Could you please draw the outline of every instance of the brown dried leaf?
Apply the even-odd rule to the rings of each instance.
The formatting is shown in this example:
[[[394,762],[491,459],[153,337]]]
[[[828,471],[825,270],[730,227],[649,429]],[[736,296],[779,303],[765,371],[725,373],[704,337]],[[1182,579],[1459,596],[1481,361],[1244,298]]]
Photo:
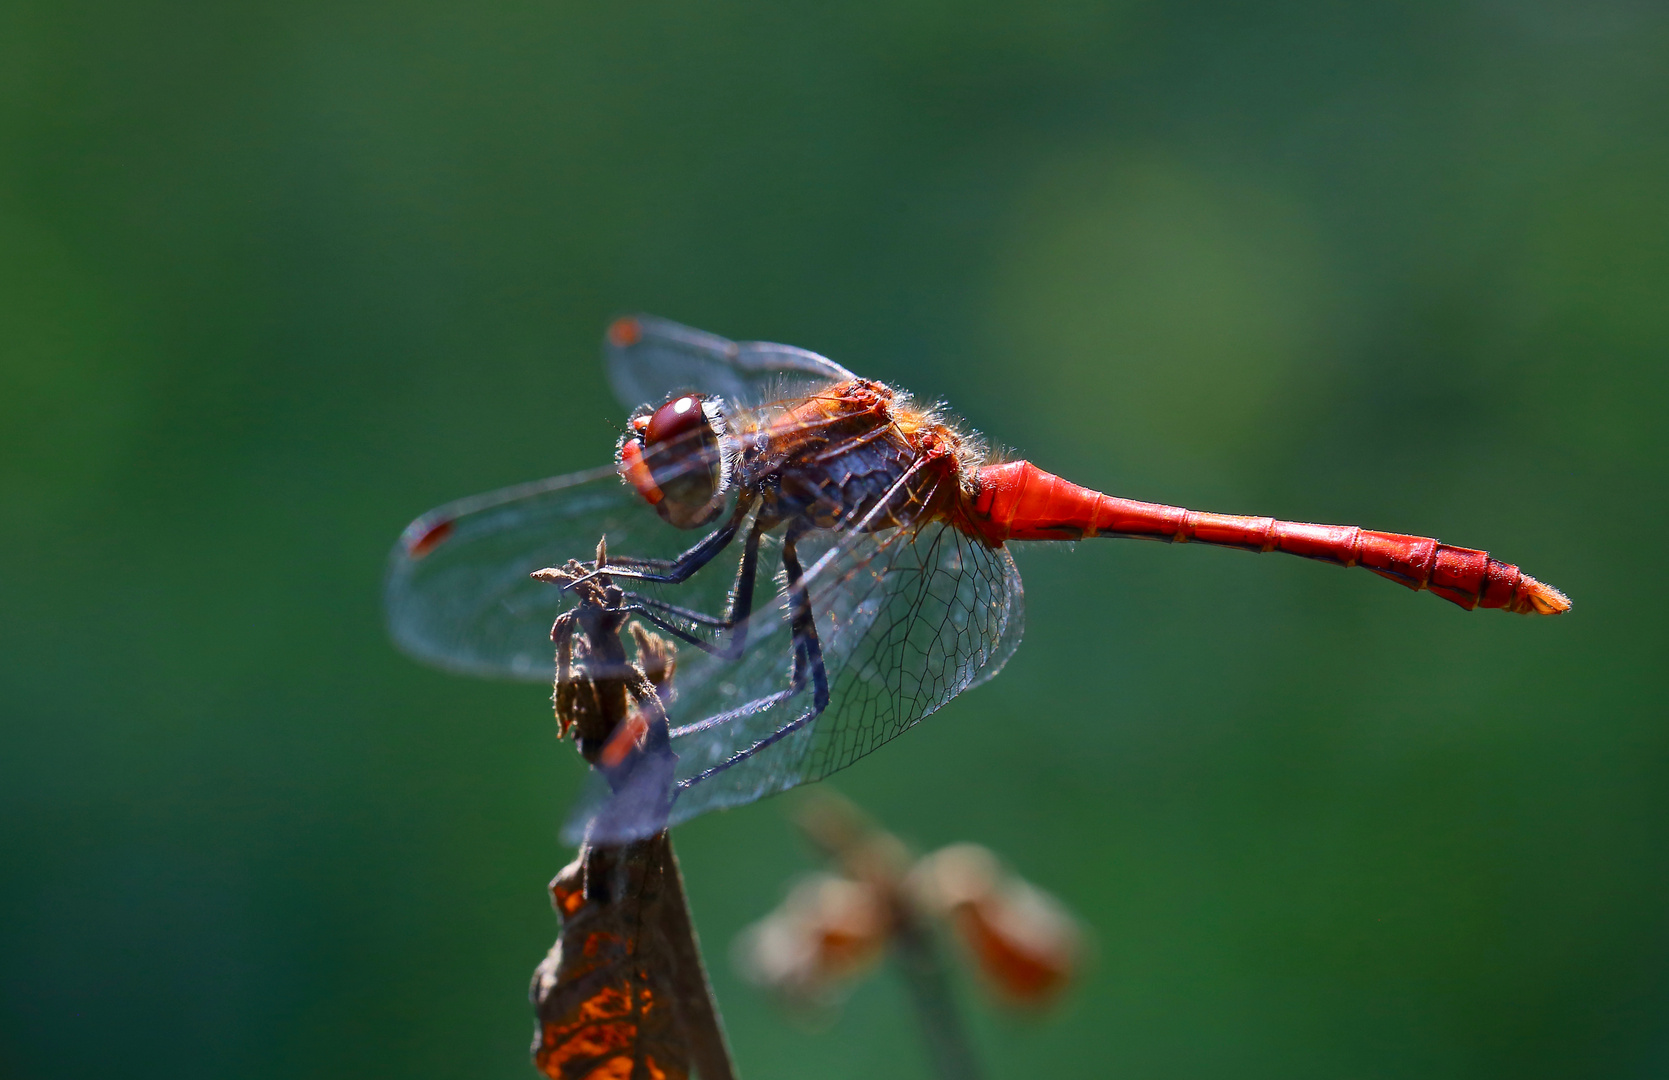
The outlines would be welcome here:
[[[536,1066],[552,1080],[687,1080],[691,1065],[675,969],[679,953],[666,938],[670,857],[665,834],[625,847],[587,847],[551,884],[553,904],[563,917],[562,935],[535,973],[531,990],[538,1026],[533,1050]]]
[[[575,633],[577,620],[566,613],[553,628],[556,646],[557,673],[552,700],[561,738],[573,729],[583,745],[601,746],[606,741],[620,718],[626,714],[629,684],[642,675],[634,668],[627,668],[621,656],[595,657],[592,644],[584,634]]]
[[[687,1080],[693,1064],[704,1080],[735,1080],[669,838],[664,832],[623,846],[583,845],[578,857],[551,884],[552,903],[564,921],[560,937],[535,972],[530,992],[538,1023],[532,1051],[538,1069],[554,1080]],[[579,751],[593,765],[619,766],[655,723],[664,757],[666,717],[662,701],[676,666],[676,645],[632,624],[638,662],[629,663],[621,638],[624,593],[607,578],[572,560],[566,566],[535,571],[534,579],[570,588],[579,602],[552,626],[558,669],[553,701],[561,735],[575,729]],[[596,566],[607,565],[606,546],[599,540]]]

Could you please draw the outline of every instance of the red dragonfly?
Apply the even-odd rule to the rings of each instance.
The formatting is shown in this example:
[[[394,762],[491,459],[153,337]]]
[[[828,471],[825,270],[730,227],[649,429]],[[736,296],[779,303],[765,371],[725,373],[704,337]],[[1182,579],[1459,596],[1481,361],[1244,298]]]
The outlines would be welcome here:
[[[608,798],[600,787],[583,801],[568,834],[620,841],[719,807],[742,804],[843,769],[1000,670],[1021,639],[1023,594],[1008,542],[1122,537],[1277,551],[1367,570],[1463,606],[1557,615],[1571,606],[1564,594],[1484,552],[1411,535],[1195,511],[1113,497],[1078,486],[1024,461],[987,461],[979,438],[896,388],[861,378],[820,355],[780,344],[733,342],[658,318],[620,318],[607,330],[605,350],[612,384],[633,411],[611,465],[452,502],[411,522],[392,554],[386,596],[392,633],[403,648],[439,666],[477,674],[550,681],[555,671],[550,629],[570,595],[529,575],[574,559],[627,588],[622,608],[682,642],[671,715],[676,787],[669,819],[598,813]],[[599,538],[606,538],[606,567],[594,565]]]

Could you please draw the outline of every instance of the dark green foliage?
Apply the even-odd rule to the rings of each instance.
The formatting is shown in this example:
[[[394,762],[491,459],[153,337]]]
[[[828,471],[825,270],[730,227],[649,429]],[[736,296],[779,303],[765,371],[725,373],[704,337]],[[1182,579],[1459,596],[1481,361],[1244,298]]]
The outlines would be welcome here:
[[[378,604],[384,554],[407,519],[446,498],[606,461],[624,414],[607,397],[596,345],[610,315],[648,310],[732,336],[784,339],[952,406],[1047,469],[1131,497],[1420,533],[1490,550],[1571,594],[1575,612],[1555,621],[1466,612],[1352,572],[1215,550],[1106,542],[1023,554],[1030,633],[1007,672],[843,775],[843,788],[922,848],[969,838],[992,845],[1096,927],[1101,958],[1066,1014],[1037,1028],[981,1017],[976,1034],[995,1074],[1229,1078],[1647,1076],[1669,1071],[1669,791],[1663,539],[1669,423],[1669,21],[1652,3],[915,5],[233,4],[11,1],[0,10],[0,1066],[6,1077],[528,1077],[526,979],[555,934],[543,884],[571,855],[555,839],[580,763],[555,743],[546,690],[458,680],[408,663],[386,644]],[[696,821],[677,840],[743,1076],[922,1076],[903,1001],[887,979],[865,985],[832,1034],[799,1034],[728,972],[722,949],[803,860],[775,804]]]

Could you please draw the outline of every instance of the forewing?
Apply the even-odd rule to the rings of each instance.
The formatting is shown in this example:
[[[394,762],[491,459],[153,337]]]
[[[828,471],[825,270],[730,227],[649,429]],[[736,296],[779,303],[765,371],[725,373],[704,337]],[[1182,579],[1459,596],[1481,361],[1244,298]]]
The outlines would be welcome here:
[[[745,407],[802,394],[819,386],[854,378],[844,367],[820,355],[796,347],[760,342],[739,343],[654,316],[638,315],[617,319],[606,334],[605,349],[610,380],[617,396],[627,408],[660,403],[675,393],[689,391],[722,397]]]
[[[671,557],[698,537],[666,524],[610,466],[503,489],[446,504],[420,517],[406,528],[391,554],[384,594],[391,635],[404,650],[439,667],[481,675],[547,682],[554,677],[554,652],[549,634],[556,615],[573,602],[560,588],[528,577],[536,569],[593,560],[599,539],[604,537],[612,551],[650,558]],[[686,592],[697,603],[714,601],[699,583]]]
[[[793,653],[786,596],[780,594],[749,620],[748,648],[737,661],[681,651],[671,715],[677,779],[687,783],[672,806],[671,824],[716,808],[740,805],[838,771],[902,733],[967,688],[997,673],[1018,644],[1023,626],[1023,593],[1018,572],[1006,548],[991,548],[948,523],[936,520],[918,526],[860,535],[813,533],[799,547],[830,686],[830,706],[818,717],[726,767],[736,756],[792,725],[813,703],[810,686],[790,696]],[[607,820],[608,791],[596,783],[570,822],[568,834],[577,837],[600,811]],[[615,820],[602,835],[614,842],[639,830],[630,820]],[[767,703],[755,711],[711,722],[761,699]]]

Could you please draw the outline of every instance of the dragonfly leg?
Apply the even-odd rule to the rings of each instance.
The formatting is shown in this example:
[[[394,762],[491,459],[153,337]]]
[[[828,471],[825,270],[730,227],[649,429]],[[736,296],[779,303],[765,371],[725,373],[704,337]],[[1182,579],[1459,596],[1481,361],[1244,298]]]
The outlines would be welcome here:
[[[611,557],[606,566],[598,567],[563,587],[567,590],[600,575],[665,584],[681,584],[709,562],[733,540],[750,507],[749,499],[739,501],[729,521],[672,560],[629,557]]]
[[[830,698],[828,680],[809,596],[799,585],[802,569],[797,557],[796,542],[806,529],[796,523],[784,538],[783,563],[793,612],[791,625],[795,640],[791,688],[679,730],[673,734],[691,733],[729,719],[763,710],[802,692],[808,673],[813,687],[813,702],[803,713],[753,744],[737,752],[723,762],[678,783],[678,790],[683,791],[749,758],[816,719],[828,706]]]
[[[788,591],[793,612],[791,625],[796,647],[794,682],[796,690],[803,688],[806,669],[809,668],[813,684],[815,712],[819,713],[826,708],[829,700],[828,680],[809,595],[800,585],[803,572],[797,556],[797,540],[809,529],[799,522],[785,536],[782,557]]]
[[[715,616],[635,593],[626,593],[627,602],[617,610],[636,614],[683,641],[714,655],[727,659],[739,658],[745,647],[748,630],[747,620],[752,611],[757,572],[762,523],[756,520],[747,535],[725,615]],[[728,634],[715,644],[671,623],[668,616]]]
[[[732,624],[726,615],[714,615],[694,609],[675,604],[644,594],[627,591],[623,593],[623,610],[636,610],[641,606],[664,616],[677,618],[701,626],[717,630],[727,628]]]

